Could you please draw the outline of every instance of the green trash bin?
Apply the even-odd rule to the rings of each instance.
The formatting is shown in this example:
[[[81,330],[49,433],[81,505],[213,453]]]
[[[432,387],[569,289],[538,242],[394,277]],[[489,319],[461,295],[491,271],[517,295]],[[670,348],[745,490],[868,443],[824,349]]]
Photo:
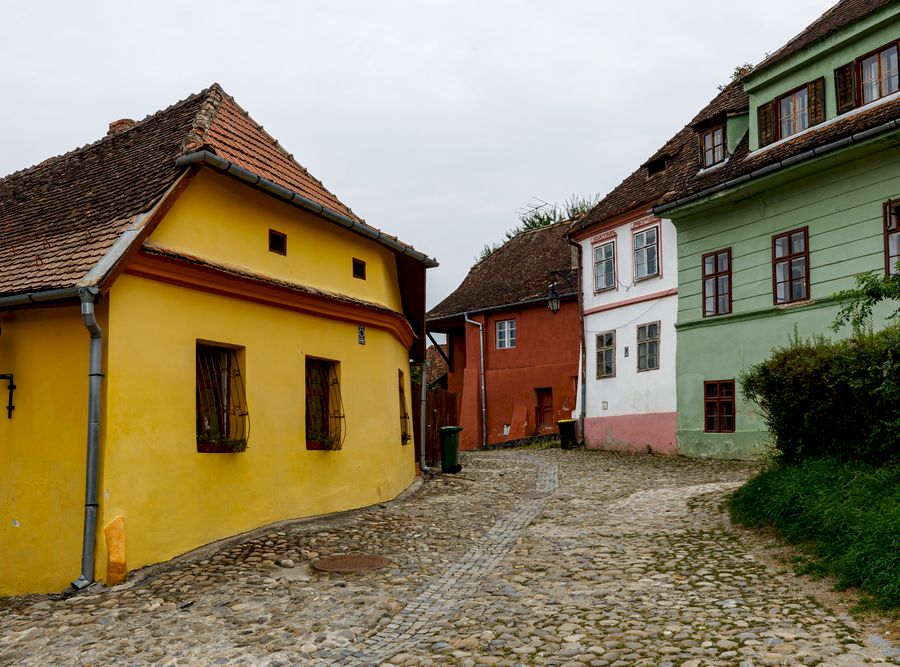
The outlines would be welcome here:
[[[462,468],[458,461],[459,437],[459,432],[463,430],[463,427],[455,426],[444,426],[439,429],[440,433],[441,457],[441,468],[443,473],[456,473],[460,472]]]
[[[574,419],[566,419],[557,421],[560,438],[560,445],[562,449],[571,449],[575,448],[577,444],[576,427],[577,421]]]

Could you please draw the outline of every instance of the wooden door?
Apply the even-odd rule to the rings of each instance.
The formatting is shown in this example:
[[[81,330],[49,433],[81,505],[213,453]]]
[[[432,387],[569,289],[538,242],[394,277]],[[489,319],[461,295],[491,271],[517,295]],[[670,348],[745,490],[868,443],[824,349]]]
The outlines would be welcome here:
[[[554,425],[553,420],[553,406],[552,389],[548,388],[536,389],[537,404],[536,413],[536,425],[539,430],[551,429]]]

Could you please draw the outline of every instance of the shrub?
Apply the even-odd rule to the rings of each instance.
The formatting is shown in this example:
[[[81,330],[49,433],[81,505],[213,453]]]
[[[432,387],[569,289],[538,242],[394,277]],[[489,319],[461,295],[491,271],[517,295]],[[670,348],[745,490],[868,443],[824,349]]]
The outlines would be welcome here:
[[[805,571],[836,576],[839,587],[855,586],[869,595],[872,606],[883,609],[900,609],[900,464],[873,467],[862,463],[849,463],[834,459],[817,459],[794,466],[783,466],[761,473],[736,492],[731,500],[732,517],[736,522],[752,527],[770,525],[788,541],[802,545],[814,558]]]
[[[828,457],[882,464],[900,455],[900,326],[895,325],[877,333],[859,334],[853,338],[832,343],[822,338],[802,342],[795,336],[790,345],[775,350],[767,360],[750,368],[740,377],[744,394],[759,406],[784,463],[790,464],[813,458]]]

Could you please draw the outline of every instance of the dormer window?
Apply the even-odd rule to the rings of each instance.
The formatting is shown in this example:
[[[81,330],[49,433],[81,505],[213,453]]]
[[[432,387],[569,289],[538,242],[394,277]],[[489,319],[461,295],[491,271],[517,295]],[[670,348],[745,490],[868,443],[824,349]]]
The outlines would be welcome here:
[[[825,121],[825,90],[823,77],[789,92],[758,108],[758,120],[759,146],[762,147],[779,140],[789,137]]]
[[[668,156],[663,156],[646,163],[647,176],[651,177],[664,171],[668,165]]]
[[[703,168],[707,168],[719,163],[723,162],[726,156],[725,137],[725,128],[721,124],[710,128],[702,132],[700,136],[701,163]]]
[[[900,89],[900,72],[898,72],[898,52],[897,45],[895,44],[887,48],[861,59],[859,67],[860,71],[860,84],[862,103],[866,104],[896,92]]]
[[[808,106],[809,98],[806,86],[801,88],[778,99],[776,106],[778,121],[778,138],[785,138],[808,128],[809,124]]]

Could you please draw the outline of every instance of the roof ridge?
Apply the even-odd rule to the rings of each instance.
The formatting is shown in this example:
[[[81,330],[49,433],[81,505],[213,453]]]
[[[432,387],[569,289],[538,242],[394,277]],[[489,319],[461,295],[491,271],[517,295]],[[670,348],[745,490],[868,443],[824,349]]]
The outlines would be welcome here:
[[[217,83],[213,83],[208,90],[215,90],[219,97],[214,111],[206,124],[200,137],[193,142],[186,142],[184,153],[199,149],[203,144],[206,136],[215,119],[222,101],[227,101],[251,122],[255,129],[261,133],[269,142],[271,147],[277,150],[299,168],[303,173],[307,177],[335,199],[340,201],[336,195],[294,157],[294,154],[285,149],[276,138],[267,131],[262,124],[255,120],[249,112],[240,105],[234,97],[229,94]],[[353,216],[358,217],[348,205],[341,203]],[[198,112],[198,119],[203,111]],[[364,218],[358,218],[364,222]]]
[[[205,139],[217,115],[223,96],[228,96],[219,84],[215,82],[201,92],[207,98],[196,113],[190,129],[182,142],[180,148],[181,154],[186,154],[197,150],[205,143]]]
[[[44,167],[53,162],[68,158],[80,152],[84,151],[121,136],[140,127],[162,115],[191,102],[208,92],[208,88],[195,93],[164,108],[152,113],[137,121],[129,128],[113,135],[107,134],[94,141],[72,149],[67,152],[46,158],[42,161],[10,173],[0,178],[0,184],[11,178],[22,175],[37,168]]]

